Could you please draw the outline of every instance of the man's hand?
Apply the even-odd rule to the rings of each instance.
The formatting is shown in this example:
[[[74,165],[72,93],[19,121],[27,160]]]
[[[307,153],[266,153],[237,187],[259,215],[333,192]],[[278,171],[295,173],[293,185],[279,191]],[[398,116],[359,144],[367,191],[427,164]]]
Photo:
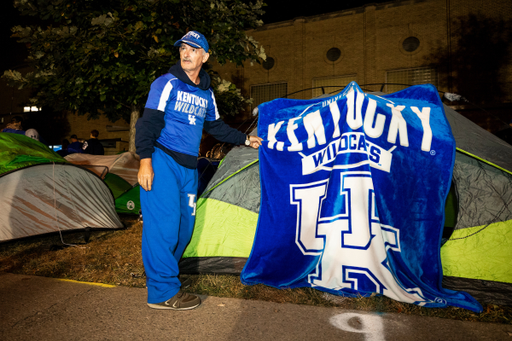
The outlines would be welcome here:
[[[140,161],[140,166],[138,174],[138,181],[140,185],[143,189],[147,191],[151,191],[151,188],[154,177],[154,174],[152,166],[152,159],[150,158],[146,158],[141,160]]]
[[[262,145],[262,141],[263,139],[257,136],[249,136],[250,146],[251,147],[257,149]]]

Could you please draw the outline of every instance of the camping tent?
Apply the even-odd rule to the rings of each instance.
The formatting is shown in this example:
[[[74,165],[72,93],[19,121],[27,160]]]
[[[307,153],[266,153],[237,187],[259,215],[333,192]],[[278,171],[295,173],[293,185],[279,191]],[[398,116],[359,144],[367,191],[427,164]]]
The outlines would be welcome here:
[[[445,106],[445,110],[457,145],[457,150],[452,181],[458,201],[458,213],[453,233],[441,249],[441,256],[444,276],[443,285],[450,289],[466,291],[482,302],[493,302],[512,305],[512,146],[473,123],[450,108]]]
[[[213,273],[240,273],[249,255],[252,245],[258,218],[260,199],[260,189],[258,159],[258,150],[238,146],[232,149],[225,157],[203,193],[196,203],[196,221],[192,239],[183,256],[180,265],[180,271],[186,273],[208,272]]]
[[[512,304],[512,213],[510,206],[512,202],[512,146],[479,127],[445,105],[445,112],[452,129],[457,146],[451,193],[447,199],[444,242],[441,252],[444,277],[443,286],[450,289],[466,291],[482,302],[493,302],[501,304]],[[182,272],[240,273],[250,253],[257,224],[260,200],[260,190],[258,160],[258,152],[250,148],[236,147],[227,155],[202,196],[197,202],[196,223],[191,242],[185,251],[180,266]]]
[[[66,230],[77,230],[91,228],[123,228],[122,224],[114,209],[114,202],[111,191],[98,176],[93,173],[69,163],[57,154],[41,143],[23,135],[6,133],[0,133],[0,212],[0,241],[6,241],[19,238]]]
[[[70,154],[65,157],[66,160],[76,165],[80,165],[94,172],[103,178],[106,173],[115,174],[123,179],[132,186],[137,183],[137,174],[139,167],[140,159],[136,154],[129,152],[125,152],[117,155],[100,155],[82,154],[78,153]]]
[[[115,199],[115,208],[118,213],[129,214],[139,214],[140,206],[139,194],[140,188],[137,181],[137,176],[140,160],[136,154],[130,152],[126,152],[115,155],[100,155],[82,154],[76,153],[67,155],[65,159],[74,164],[83,167],[92,171],[102,178],[107,185],[111,190]]]
[[[140,162],[138,155],[130,152],[127,152],[115,155],[100,155],[80,154],[78,153],[66,155],[65,159],[74,164],[90,170],[100,176],[111,190],[115,199],[115,206],[117,213],[126,214],[139,214],[140,207],[140,187],[137,180],[137,175]],[[200,195],[213,175],[219,162],[219,161],[204,157],[199,157],[197,166],[198,174],[198,195]]]

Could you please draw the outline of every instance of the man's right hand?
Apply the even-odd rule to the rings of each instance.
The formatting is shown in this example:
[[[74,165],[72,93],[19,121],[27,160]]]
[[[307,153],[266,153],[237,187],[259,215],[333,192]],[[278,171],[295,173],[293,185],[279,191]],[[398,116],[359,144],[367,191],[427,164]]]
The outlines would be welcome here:
[[[150,158],[140,159],[140,166],[138,174],[138,181],[140,185],[144,190],[149,191],[151,190],[152,183],[154,178],[154,174],[152,166],[152,159]]]

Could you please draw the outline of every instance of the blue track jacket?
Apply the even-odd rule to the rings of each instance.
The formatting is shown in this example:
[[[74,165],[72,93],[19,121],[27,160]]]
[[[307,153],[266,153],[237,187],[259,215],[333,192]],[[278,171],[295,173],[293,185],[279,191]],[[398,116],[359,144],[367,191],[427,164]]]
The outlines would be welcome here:
[[[188,168],[196,168],[197,159],[203,126],[205,130],[219,140],[239,145],[245,143],[246,135],[239,131],[228,126],[220,119],[213,91],[210,87],[210,77],[204,70],[200,71],[200,82],[198,86],[190,80],[179,63],[170,68],[169,73],[163,75],[156,79],[152,84],[144,112],[143,117],[138,120],[136,126],[136,143],[137,153],[141,159],[150,158],[156,146],[174,158],[177,163]]]

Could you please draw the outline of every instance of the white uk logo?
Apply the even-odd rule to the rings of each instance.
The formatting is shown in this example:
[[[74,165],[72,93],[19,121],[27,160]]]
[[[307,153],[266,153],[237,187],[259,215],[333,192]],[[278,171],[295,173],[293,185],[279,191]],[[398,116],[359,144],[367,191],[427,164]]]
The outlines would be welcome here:
[[[340,172],[341,188],[333,194],[328,191],[329,179],[308,184],[290,185],[291,204],[297,206],[296,244],[304,255],[319,256],[319,260],[314,271],[308,275],[308,281],[313,287],[318,286],[334,290],[349,289],[382,294],[397,300],[410,303],[429,302],[423,295],[420,288],[405,288],[397,282],[389,267],[386,250],[401,252],[399,240],[399,230],[391,226],[380,224],[371,173],[362,171]]]
[[[193,208],[192,216],[195,216],[196,212],[196,204],[195,200],[196,196],[195,194],[188,194],[189,202],[189,207]]]
[[[194,115],[190,115],[189,113],[188,117],[190,126],[191,125],[196,125],[196,117]]]

